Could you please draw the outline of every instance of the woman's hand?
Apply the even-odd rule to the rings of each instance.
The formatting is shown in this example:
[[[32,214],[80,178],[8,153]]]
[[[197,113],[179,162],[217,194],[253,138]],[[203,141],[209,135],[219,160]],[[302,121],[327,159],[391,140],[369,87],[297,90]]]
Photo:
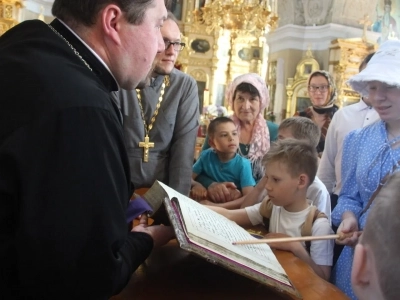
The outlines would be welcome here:
[[[235,199],[236,198],[231,198],[236,194],[238,193],[233,193],[234,195],[231,195],[231,190],[237,190],[237,189],[236,185],[232,182],[226,182],[220,183],[214,182],[207,188],[208,199],[216,203],[223,203],[231,201]]]
[[[343,239],[338,239],[337,238],[336,243],[340,245],[345,245],[353,247],[358,243],[359,234],[358,232],[359,228],[358,225],[358,221],[354,214],[350,211],[346,211],[343,215],[342,217],[342,221],[340,225],[337,230],[337,234],[342,233],[348,233],[353,232],[353,234],[351,237]]]

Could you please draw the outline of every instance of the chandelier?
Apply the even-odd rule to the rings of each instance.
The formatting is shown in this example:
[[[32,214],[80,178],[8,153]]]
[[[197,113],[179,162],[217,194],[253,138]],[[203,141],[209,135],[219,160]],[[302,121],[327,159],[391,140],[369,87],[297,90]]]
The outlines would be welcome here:
[[[198,8],[198,0],[196,2],[194,13],[193,11],[195,24],[206,25],[206,31],[209,35],[213,31],[222,28],[237,34],[239,32],[252,34],[256,36],[260,36],[264,34],[266,30],[272,30],[276,28],[278,19],[276,5],[278,0],[272,0],[272,8],[271,10],[270,0],[206,0],[204,7]]]

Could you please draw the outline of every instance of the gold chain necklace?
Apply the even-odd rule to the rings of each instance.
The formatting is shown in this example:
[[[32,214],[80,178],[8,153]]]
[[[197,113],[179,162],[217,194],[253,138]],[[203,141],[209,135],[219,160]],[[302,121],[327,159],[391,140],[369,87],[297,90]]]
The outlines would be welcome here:
[[[54,32],[67,43],[68,46],[73,50],[75,55],[78,56],[83,63],[87,66],[90,71],[93,71],[89,64],[85,61],[78,51],[73,47],[67,39],[66,39],[56,30],[49,24],[48,23],[49,28]]]
[[[148,162],[149,154],[149,148],[153,148],[154,146],[154,142],[150,142],[149,137],[149,133],[152,128],[158,114],[161,103],[163,99],[163,96],[165,92],[165,87],[169,85],[169,76],[165,76],[162,84],[161,89],[160,95],[154,112],[149,124],[146,123],[142,101],[140,91],[139,89],[136,89],[137,96],[140,109],[141,115],[143,121],[145,133],[145,137],[143,142],[139,142],[139,147],[143,149],[144,153],[143,154],[143,160],[144,162]]]

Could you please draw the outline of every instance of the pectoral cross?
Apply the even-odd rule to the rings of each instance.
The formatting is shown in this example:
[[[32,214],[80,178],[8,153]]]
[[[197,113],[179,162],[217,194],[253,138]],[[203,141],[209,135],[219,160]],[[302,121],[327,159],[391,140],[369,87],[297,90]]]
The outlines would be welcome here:
[[[154,147],[154,143],[149,141],[149,139],[148,135],[146,135],[144,141],[145,142],[139,142],[139,147],[144,148],[143,159],[144,162],[148,162],[149,154],[149,148],[150,148]]]

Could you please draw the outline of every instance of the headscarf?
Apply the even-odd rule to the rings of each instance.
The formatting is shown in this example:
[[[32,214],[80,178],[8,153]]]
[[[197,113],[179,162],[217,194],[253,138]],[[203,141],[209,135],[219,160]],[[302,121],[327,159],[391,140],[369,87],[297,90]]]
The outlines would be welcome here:
[[[329,94],[324,105],[320,106],[312,104],[313,107],[315,111],[316,112],[320,114],[328,113],[332,111],[333,110],[337,111],[336,106],[334,109],[334,105],[336,101],[337,97],[337,92],[336,87],[334,81],[332,77],[327,71],[323,70],[317,70],[310,74],[307,84],[309,86],[312,78],[318,76],[322,76],[326,78],[328,82],[329,87],[328,94]]]
[[[226,90],[226,98],[231,108],[233,109],[234,96],[237,86],[243,82],[251,84],[257,89],[260,96],[260,110],[255,119],[250,143],[250,147],[248,157],[252,163],[257,160],[262,158],[268,151],[270,147],[270,136],[266,121],[263,116],[264,110],[269,104],[269,95],[267,87],[264,80],[256,73],[248,73],[236,77]],[[235,114],[230,118],[232,118],[237,127],[238,131],[240,135],[241,123],[239,119]]]

